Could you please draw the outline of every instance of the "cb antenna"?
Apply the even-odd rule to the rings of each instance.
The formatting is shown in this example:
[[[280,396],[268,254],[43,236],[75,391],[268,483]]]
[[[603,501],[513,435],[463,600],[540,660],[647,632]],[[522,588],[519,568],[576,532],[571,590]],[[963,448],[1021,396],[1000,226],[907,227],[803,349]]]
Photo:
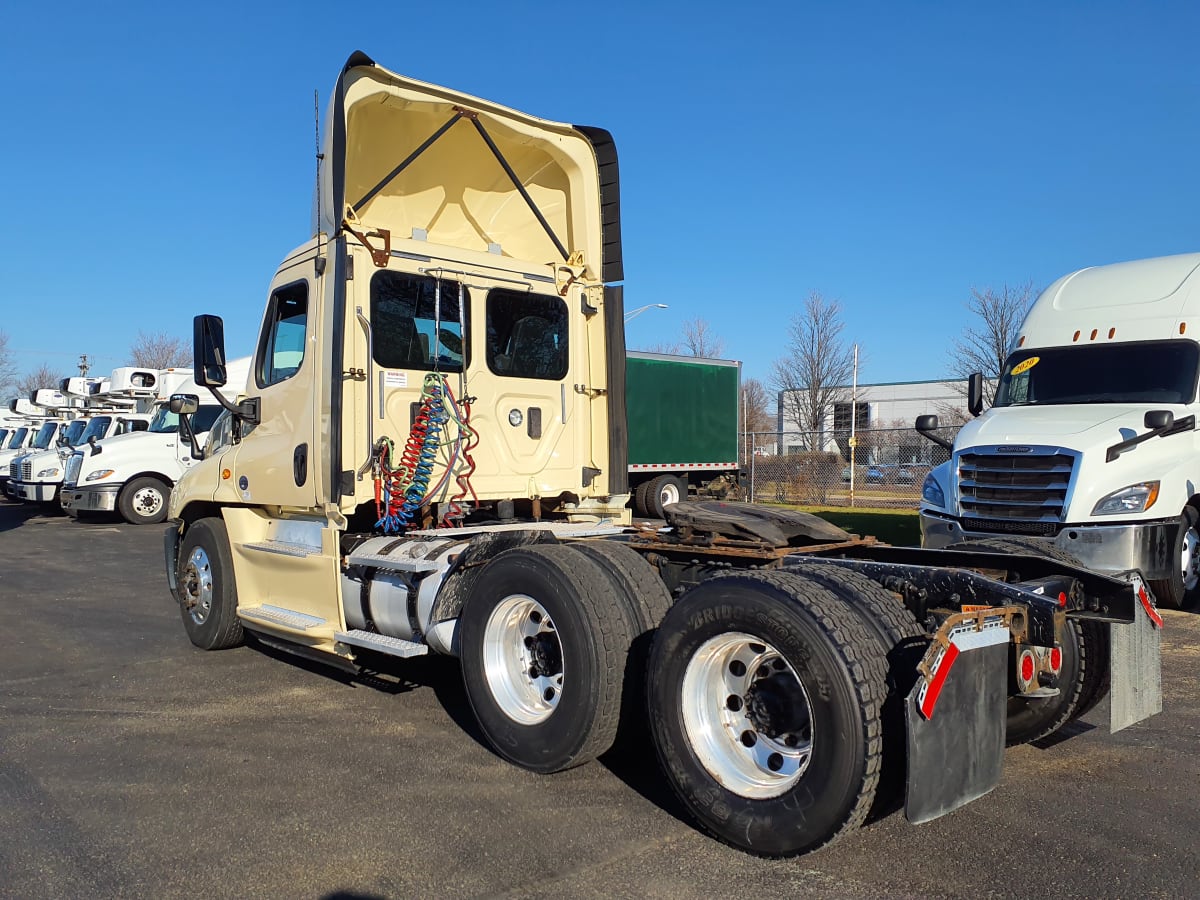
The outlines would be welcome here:
[[[314,134],[316,169],[316,179],[315,198],[316,206],[315,215],[318,244],[320,250],[321,232],[321,215],[322,211],[321,200],[321,163],[323,159],[323,155],[321,151],[320,134],[319,96],[318,89],[314,89]]]

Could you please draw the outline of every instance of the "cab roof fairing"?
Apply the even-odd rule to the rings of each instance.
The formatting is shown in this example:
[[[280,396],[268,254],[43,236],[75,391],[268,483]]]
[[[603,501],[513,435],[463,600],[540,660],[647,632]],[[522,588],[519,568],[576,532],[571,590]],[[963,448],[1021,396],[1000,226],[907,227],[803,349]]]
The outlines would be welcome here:
[[[552,266],[567,264],[563,254],[582,253],[586,280],[621,280],[618,188],[615,149],[607,132],[540,119],[470,95],[404,77],[377,66],[362,53],[353,54],[339,77],[327,107],[314,201],[314,235],[337,236],[350,206],[361,225],[354,230],[389,229],[393,245],[423,231],[429,243],[485,253],[498,244],[506,257]],[[509,165],[537,210],[536,214],[504,169]],[[605,183],[602,189],[598,147],[604,155]],[[504,163],[487,144],[490,138]]]

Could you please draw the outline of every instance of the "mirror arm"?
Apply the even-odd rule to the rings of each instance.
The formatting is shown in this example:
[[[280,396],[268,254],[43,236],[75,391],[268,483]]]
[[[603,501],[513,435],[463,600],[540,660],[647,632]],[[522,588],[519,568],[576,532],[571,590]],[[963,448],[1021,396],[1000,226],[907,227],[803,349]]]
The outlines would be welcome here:
[[[1162,437],[1195,429],[1195,419],[1194,415],[1173,422],[1159,429],[1154,429],[1130,439],[1114,444],[1106,450],[1106,462],[1111,462],[1117,459],[1126,451],[1142,443],[1155,437]]]
[[[203,450],[199,445],[195,434],[191,426],[190,415],[184,414],[179,414],[180,427],[189,443],[193,458],[199,460],[204,458]]]

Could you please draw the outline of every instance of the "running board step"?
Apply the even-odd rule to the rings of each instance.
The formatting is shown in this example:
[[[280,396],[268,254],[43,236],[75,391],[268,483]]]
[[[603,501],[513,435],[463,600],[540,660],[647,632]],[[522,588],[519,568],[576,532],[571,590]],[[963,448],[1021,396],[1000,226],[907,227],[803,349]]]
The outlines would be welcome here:
[[[357,629],[346,632],[335,632],[334,639],[341,643],[368,649],[393,656],[405,658],[426,655],[429,650],[428,645]]]
[[[307,630],[326,625],[325,619],[270,605],[262,605],[237,610],[240,618],[248,618],[299,630]]]
[[[249,543],[243,545],[245,549],[271,553],[293,557],[304,558],[315,555],[319,555],[320,550],[307,545],[275,540],[269,540],[261,542]]]
[[[439,569],[439,564],[434,560],[366,553],[351,553],[347,558],[348,564],[397,571],[418,573],[435,571]]]

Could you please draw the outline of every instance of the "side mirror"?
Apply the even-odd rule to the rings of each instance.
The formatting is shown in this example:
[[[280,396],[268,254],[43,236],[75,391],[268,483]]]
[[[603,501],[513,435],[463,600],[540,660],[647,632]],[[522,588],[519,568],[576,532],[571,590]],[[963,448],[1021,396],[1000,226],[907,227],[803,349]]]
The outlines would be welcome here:
[[[168,402],[169,410],[173,413],[183,415],[191,415],[197,412],[199,408],[199,398],[193,394],[172,394]]]
[[[939,426],[939,417],[935,414],[925,414],[917,417],[914,427],[923,436],[932,442],[948,450],[952,450],[952,443],[934,432]]]
[[[983,378],[982,373],[977,372],[971,374],[968,378],[968,410],[972,416],[979,416],[983,409]]]
[[[88,437],[88,444],[93,456],[98,455],[102,452],[102,448],[98,446],[95,434]]]
[[[212,315],[199,315],[194,318],[193,340],[194,352],[194,380],[199,385],[211,388],[223,387],[227,383],[226,360],[223,335],[223,321],[220,317]]]
[[[1152,430],[1156,430],[1168,428],[1175,423],[1173,413],[1169,410],[1152,410],[1146,412],[1144,416],[1144,427]]]

